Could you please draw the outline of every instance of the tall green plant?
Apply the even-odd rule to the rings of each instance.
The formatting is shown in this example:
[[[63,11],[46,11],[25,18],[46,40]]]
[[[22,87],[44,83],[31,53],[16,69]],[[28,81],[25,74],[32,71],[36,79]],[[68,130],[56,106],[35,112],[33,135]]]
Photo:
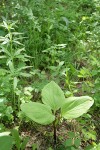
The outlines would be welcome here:
[[[2,70],[2,74],[0,80],[2,79],[1,85],[2,83],[4,86],[4,82],[7,80],[11,86],[10,87],[12,91],[12,103],[15,107],[16,100],[15,102],[15,91],[18,85],[19,80],[18,77],[28,77],[30,76],[28,72],[27,74],[25,71],[25,69],[30,67],[31,66],[26,66],[26,62],[28,61],[28,57],[25,53],[25,49],[23,44],[21,42],[24,37],[23,38],[22,33],[16,32],[16,27],[17,29],[16,22],[13,22],[4,20],[2,24],[0,25],[4,31],[5,32],[5,36],[0,36],[0,41],[1,45],[0,46],[0,60],[2,69],[0,69],[1,72]]]
[[[57,126],[61,118],[69,119],[73,119],[79,117],[88,111],[88,110],[93,104],[94,100],[90,97],[89,96],[73,97],[65,98],[64,94],[60,87],[53,81],[52,81],[49,83],[43,88],[42,93],[42,100],[43,104],[36,102],[25,103],[21,105],[21,109],[25,114],[27,116],[34,121],[42,125],[47,125],[53,123],[54,133],[54,145],[56,145],[56,141],[57,137],[56,136],[56,132]]]

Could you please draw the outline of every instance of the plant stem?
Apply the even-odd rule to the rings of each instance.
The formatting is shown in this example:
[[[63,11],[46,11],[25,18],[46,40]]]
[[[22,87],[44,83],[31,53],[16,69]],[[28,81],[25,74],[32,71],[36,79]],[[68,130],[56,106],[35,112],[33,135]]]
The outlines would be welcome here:
[[[54,147],[56,147],[56,138],[57,140],[56,133],[56,119],[53,123],[54,133]]]

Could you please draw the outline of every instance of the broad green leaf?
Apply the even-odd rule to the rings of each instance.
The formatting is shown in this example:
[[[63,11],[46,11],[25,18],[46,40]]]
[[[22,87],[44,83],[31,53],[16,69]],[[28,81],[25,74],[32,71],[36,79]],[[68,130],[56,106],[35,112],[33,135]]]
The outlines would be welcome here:
[[[44,104],[49,105],[52,109],[53,110],[55,111],[59,109],[64,104],[65,100],[64,94],[60,87],[53,81],[52,81],[49,83],[43,88],[42,93],[42,100]]]
[[[37,123],[44,125],[50,124],[51,123],[55,120],[55,116],[53,116],[52,112],[50,108],[50,107],[47,106],[43,104],[35,102],[29,102],[31,103],[26,103],[21,105],[21,109],[25,114],[25,115]]]
[[[66,119],[71,119],[76,118],[82,115],[87,112],[89,108],[93,105],[94,101],[91,97],[87,96],[83,96],[79,97],[70,97],[66,99],[66,101],[61,110],[62,116]]]
[[[0,136],[0,150],[11,150],[12,144],[13,141],[11,136]]]

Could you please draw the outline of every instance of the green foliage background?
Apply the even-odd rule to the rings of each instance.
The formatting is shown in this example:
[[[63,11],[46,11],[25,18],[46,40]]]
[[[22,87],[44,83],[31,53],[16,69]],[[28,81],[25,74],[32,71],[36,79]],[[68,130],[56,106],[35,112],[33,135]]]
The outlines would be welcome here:
[[[100,60],[100,2],[99,0],[53,0],[0,0],[0,128],[0,132],[4,131],[7,124],[12,124],[16,118],[21,121],[22,115],[20,112],[20,105],[25,102],[34,101],[40,101],[40,93],[43,88],[49,81],[53,80],[59,84],[62,88],[66,97],[73,96],[90,95],[94,100],[94,105],[86,116],[81,117],[76,121],[80,121],[85,140],[89,140],[91,139],[98,143],[99,136],[98,132],[100,131],[99,127],[100,123],[97,118],[100,118]],[[95,133],[90,134],[91,130],[95,130]],[[87,122],[88,122],[90,129],[87,127]],[[88,135],[85,134],[88,130]],[[85,118],[84,121],[81,119]]]

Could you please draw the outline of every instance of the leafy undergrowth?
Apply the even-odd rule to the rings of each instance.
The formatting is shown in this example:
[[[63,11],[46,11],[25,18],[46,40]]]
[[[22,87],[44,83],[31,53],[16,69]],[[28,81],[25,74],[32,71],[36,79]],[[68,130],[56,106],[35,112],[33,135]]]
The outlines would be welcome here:
[[[1,0],[0,3],[0,142],[0,146],[5,140],[8,148],[0,147],[0,150],[8,150],[12,149],[17,150],[22,150],[26,149],[35,150],[83,150],[99,150],[100,142],[100,49],[100,0],[53,0],[55,1],[47,0]],[[87,95],[93,99],[94,103],[87,113],[80,116],[81,110],[78,114],[79,118],[69,120],[61,119],[57,126],[57,139],[56,148],[54,145],[54,137],[53,124],[44,126],[34,123],[34,113],[33,116],[33,122],[22,113],[21,105],[25,103],[45,103],[48,101],[41,101],[41,91],[50,81],[55,81],[60,86],[63,91],[65,98],[86,96]],[[53,121],[55,111],[59,114],[60,112],[57,105],[58,110],[52,110],[55,108],[50,105],[52,108],[51,112],[52,120]]]
[[[85,134],[89,133],[88,134],[86,138],[84,134],[82,134],[80,123],[75,120],[66,122],[67,121],[63,120],[63,123],[57,127],[57,142],[56,149],[59,150],[65,150],[69,149],[69,150],[73,147],[79,150],[83,149],[81,150],[87,149],[85,148],[89,146],[92,147],[95,145],[95,137],[98,142],[100,138],[99,129],[99,124],[96,124],[96,127],[98,127],[94,130],[97,130],[97,139],[95,133],[96,135],[95,131],[93,134],[93,129],[87,128],[86,132],[85,133]],[[20,127],[20,132],[22,137],[29,137],[29,142],[27,143],[26,150],[31,150],[32,148],[32,145],[34,145],[33,147],[36,147],[36,149],[43,150],[47,149],[48,150],[50,149],[51,150],[53,149],[54,150],[53,131],[53,127],[51,126],[40,126],[31,122],[29,123],[23,123]],[[87,125],[90,126],[91,124],[90,122],[89,124],[87,120]],[[83,118],[82,118],[83,120],[85,119]],[[83,128],[85,128],[84,126]],[[76,140],[76,144],[75,142]]]
[[[30,126],[28,126],[25,124],[22,126],[26,128],[21,129],[20,128],[22,137],[26,137],[26,136],[30,137],[30,139],[26,147],[26,149],[27,149],[31,150],[32,148],[33,142],[35,146],[36,144],[37,149],[41,150],[48,149],[54,149],[53,138],[53,127],[51,126],[45,126],[47,127],[42,126],[42,127],[40,126],[34,127],[34,124],[33,126],[31,130],[30,131]],[[65,141],[69,139],[70,141],[71,139],[73,140],[69,142],[69,148],[71,145],[71,148],[74,144],[73,145],[75,138],[75,134],[74,136],[75,130],[75,126],[77,126],[77,124],[79,128],[79,125],[75,121],[67,123],[64,120],[61,126],[59,125],[57,129],[57,142],[56,149],[60,149],[58,148],[64,145]],[[83,137],[79,137],[79,132],[78,134],[79,130],[77,127],[76,135],[77,133],[78,135],[76,136],[76,140],[77,138],[81,139]],[[83,143],[78,144],[84,148],[85,146],[86,148],[86,144],[83,140]],[[72,134],[72,139],[69,135],[68,137],[68,133]],[[73,126],[70,124],[73,123]],[[63,145],[62,144],[63,142]]]

